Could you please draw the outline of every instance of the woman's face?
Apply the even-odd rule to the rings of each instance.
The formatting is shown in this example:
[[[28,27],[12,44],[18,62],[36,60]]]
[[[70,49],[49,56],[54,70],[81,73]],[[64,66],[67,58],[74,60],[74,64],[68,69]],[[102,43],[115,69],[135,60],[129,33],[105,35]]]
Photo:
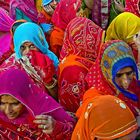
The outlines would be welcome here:
[[[26,43],[23,43],[21,47],[20,46],[20,50],[23,57],[24,56],[28,54],[30,50],[38,50],[37,46],[36,48],[35,45],[33,43],[29,42],[24,42]]]
[[[2,95],[0,99],[0,108],[3,113],[9,118],[7,119],[13,120],[11,119],[16,119],[22,112],[24,107],[20,102],[11,96],[9,95]]]
[[[124,89],[128,89],[129,86],[135,75],[133,69],[130,67],[126,67],[118,71],[115,78],[115,83],[116,81],[117,85]]]

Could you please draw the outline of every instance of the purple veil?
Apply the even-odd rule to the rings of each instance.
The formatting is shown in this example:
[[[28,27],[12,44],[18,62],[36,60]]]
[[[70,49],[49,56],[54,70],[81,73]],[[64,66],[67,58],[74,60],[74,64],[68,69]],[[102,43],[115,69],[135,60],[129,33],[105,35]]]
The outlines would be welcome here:
[[[1,74],[0,77],[0,96],[4,94],[10,95],[22,103],[26,108],[28,112],[29,113],[33,115],[31,116],[34,116],[42,114],[48,114],[59,109],[62,109],[62,107],[51,97],[35,84],[26,73],[26,72],[23,71],[18,69],[9,69]],[[19,123],[23,123],[24,118],[21,118],[25,116],[23,115],[19,117],[17,121]],[[6,122],[7,118],[4,114],[0,113],[0,118],[3,118]],[[58,116],[56,117],[59,117],[59,113]],[[15,120],[16,122],[16,119]]]

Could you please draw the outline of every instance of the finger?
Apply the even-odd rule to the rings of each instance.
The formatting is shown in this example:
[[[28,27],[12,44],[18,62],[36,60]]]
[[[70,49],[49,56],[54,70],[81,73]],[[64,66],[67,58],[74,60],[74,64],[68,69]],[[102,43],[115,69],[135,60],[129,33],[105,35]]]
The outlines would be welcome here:
[[[49,122],[46,120],[34,120],[33,122],[37,124],[47,124]]]
[[[36,114],[35,119],[47,119],[48,117],[48,115],[37,115]]]
[[[46,124],[46,125],[41,124],[37,126],[39,127],[38,128],[45,130],[46,130],[50,127]]]
[[[51,134],[53,131],[53,129],[48,129],[50,130],[45,129],[47,130],[42,130],[43,133],[47,134]]]
[[[49,5],[48,5],[50,10],[53,11],[51,10],[55,10]]]

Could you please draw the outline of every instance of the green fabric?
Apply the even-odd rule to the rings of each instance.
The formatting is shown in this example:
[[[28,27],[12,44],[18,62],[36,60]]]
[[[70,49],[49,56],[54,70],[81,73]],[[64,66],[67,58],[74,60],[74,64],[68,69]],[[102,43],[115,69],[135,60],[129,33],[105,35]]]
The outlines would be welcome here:
[[[113,19],[122,12],[118,11],[115,7],[115,4],[113,0],[112,1],[110,12],[109,25]],[[123,4],[125,7],[125,0],[120,0]]]
[[[25,20],[29,22],[32,22],[32,20],[28,17],[20,10],[17,8],[16,9],[16,20],[24,19]]]

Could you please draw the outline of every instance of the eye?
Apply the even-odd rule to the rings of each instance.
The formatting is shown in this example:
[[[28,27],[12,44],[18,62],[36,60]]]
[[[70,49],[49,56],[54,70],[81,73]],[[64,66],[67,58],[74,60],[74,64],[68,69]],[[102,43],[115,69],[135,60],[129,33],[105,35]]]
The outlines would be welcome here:
[[[136,39],[139,35],[137,34],[135,34]]]
[[[130,71],[125,73],[127,74],[125,75],[129,76],[134,73],[132,72],[134,71]]]
[[[5,103],[1,102],[0,105],[5,105]]]
[[[32,43],[29,47],[31,49],[35,49],[35,47]]]
[[[116,74],[116,77],[119,78],[124,74]]]
[[[20,104],[20,102],[15,102],[17,103],[12,103],[13,106],[16,106]]]
[[[22,45],[20,48],[21,51],[23,51],[27,48],[26,47]]]

